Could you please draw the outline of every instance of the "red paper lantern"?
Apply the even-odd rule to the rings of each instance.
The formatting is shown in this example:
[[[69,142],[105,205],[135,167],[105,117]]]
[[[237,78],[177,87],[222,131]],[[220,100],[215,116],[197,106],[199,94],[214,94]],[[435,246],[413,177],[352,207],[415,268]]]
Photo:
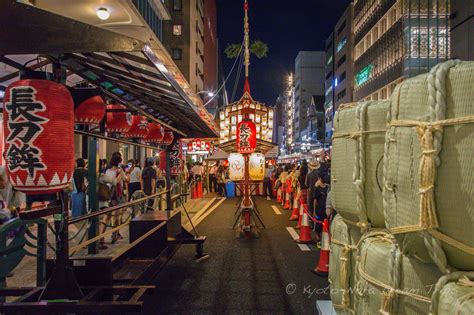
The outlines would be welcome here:
[[[237,128],[236,138],[237,142],[237,151],[240,153],[251,153],[255,151],[256,147],[256,126],[251,120],[245,120],[238,123]]]
[[[108,111],[106,117],[106,128],[107,132],[111,133],[116,132],[120,133],[124,133],[128,132],[132,125],[132,116],[130,112],[125,111],[126,107],[122,105],[111,104],[106,107]]]
[[[153,143],[153,144],[161,142],[164,136],[164,129],[160,124],[154,123],[149,123],[148,125],[149,129],[149,133],[148,134],[144,139],[145,142],[149,143]]]
[[[96,125],[101,122],[105,115],[105,111],[106,105],[102,97],[98,94],[98,90],[94,88],[73,88],[75,89],[70,89],[70,91],[74,101],[74,105],[75,123],[79,124],[92,125]]]
[[[174,136],[172,131],[165,131],[164,136],[160,144],[166,145],[170,145],[173,142]]]
[[[188,153],[189,152],[193,151],[193,142],[189,142],[187,145],[188,149]]]
[[[129,138],[138,138],[142,139],[147,137],[149,133],[149,130],[148,123],[147,119],[141,116],[136,115],[132,115],[132,124],[130,128],[127,132],[124,133],[124,137]]]
[[[3,122],[5,146],[5,154],[8,178],[15,189],[29,194],[41,194],[58,192],[67,187],[71,180],[74,168],[74,104],[70,93],[65,86],[51,81],[43,80],[28,80],[15,81],[6,90],[3,111]]]

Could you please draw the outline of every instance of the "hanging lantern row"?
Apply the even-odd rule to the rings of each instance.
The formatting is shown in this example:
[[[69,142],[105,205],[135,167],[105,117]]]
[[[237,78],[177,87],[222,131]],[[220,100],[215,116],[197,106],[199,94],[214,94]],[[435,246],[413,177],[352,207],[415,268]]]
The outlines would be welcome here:
[[[190,141],[187,146],[188,150],[188,153],[201,152],[210,152],[212,146],[210,141],[206,141],[198,139],[196,139],[191,141]]]
[[[127,138],[142,139],[145,143],[167,145],[171,144],[173,138],[173,134],[169,135],[164,139],[165,133],[164,128],[160,125],[156,123],[149,123],[145,117],[131,114],[124,105],[114,104],[106,105],[103,99],[98,95],[92,95],[91,89],[71,89],[75,102],[75,123],[88,125],[95,124],[99,124],[106,115],[106,131],[109,133],[118,133]]]

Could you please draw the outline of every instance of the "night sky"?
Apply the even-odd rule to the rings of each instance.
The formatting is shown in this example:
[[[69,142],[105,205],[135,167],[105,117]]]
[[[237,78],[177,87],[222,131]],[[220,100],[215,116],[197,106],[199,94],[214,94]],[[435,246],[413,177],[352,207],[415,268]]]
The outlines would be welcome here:
[[[329,34],[351,0],[249,0],[250,41],[258,39],[268,44],[269,48],[269,55],[261,60],[251,55],[250,78],[250,83],[253,99],[273,106],[277,97],[284,87],[285,75],[294,71],[294,61],[299,51],[306,50],[324,50],[325,41]],[[243,0],[217,0],[218,12],[218,33],[221,57],[224,63],[224,76],[228,75],[234,61],[227,58],[223,52],[228,43],[241,43],[243,39]],[[230,102],[232,95],[236,71],[236,68],[227,83],[227,90]],[[242,70],[240,81],[234,101],[242,95],[244,70]]]

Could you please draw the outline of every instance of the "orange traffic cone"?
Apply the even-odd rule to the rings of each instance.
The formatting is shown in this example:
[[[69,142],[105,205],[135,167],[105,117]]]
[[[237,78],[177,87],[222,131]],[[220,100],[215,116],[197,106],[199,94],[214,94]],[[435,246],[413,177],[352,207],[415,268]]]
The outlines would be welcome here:
[[[298,220],[299,213],[298,200],[295,196],[293,204],[293,210],[289,220],[291,221],[295,221]]]
[[[312,272],[320,276],[328,276],[329,268],[329,263],[330,249],[329,245],[330,241],[329,228],[329,223],[327,219],[324,219],[323,224],[322,234],[321,247],[318,265],[316,267]]]
[[[308,216],[305,211],[302,216],[301,224],[300,229],[300,233],[299,238],[295,241],[298,243],[302,243],[306,244],[310,243],[314,243],[314,242],[311,235],[311,229],[309,220],[309,216]]]
[[[298,222],[296,227],[294,228],[299,229],[300,229],[302,222],[302,220],[304,212],[304,208],[305,204],[301,203],[300,204],[298,216]]]
[[[286,195],[285,198],[285,203],[283,208],[286,209],[290,209],[290,193],[287,192],[285,195]]]

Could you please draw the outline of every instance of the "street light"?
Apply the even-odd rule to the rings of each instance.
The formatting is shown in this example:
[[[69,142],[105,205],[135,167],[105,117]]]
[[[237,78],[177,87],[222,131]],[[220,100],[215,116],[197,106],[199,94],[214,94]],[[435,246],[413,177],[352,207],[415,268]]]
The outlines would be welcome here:
[[[102,7],[98,9],[97,9],[96,13],[98,17],[98,18],[104,21],[108,19],[109,19],[110,15],[107,8]]]
[[[200,91],[195,94],[205,94],[209,97],[214,97],[215,94],[211,91]]]

